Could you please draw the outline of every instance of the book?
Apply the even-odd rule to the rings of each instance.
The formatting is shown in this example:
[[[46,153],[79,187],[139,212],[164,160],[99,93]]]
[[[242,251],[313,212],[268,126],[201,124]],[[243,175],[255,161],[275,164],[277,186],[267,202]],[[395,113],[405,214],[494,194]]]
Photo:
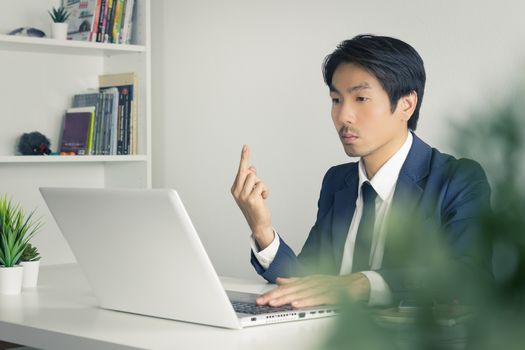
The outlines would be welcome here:
[[[114,88],[118,89],[118,118],[116,137],[116,154],[137,154],[137,144],[138,132],[137,123],[138,119],[137,112],[137,78],[135,73],[124,73],[122,74],[117,74],[103,75],[99,76],[99,86],[101,91],[110,88]]]
[[[114,13],[116,6],[115,7],[116,0],[108,0],[108,5],[107,16],[105,26],[104,34],[104,38],[103,42],[107,43],[111,42],[112,28],[114,17]]]
[[[122,24],[122,20],[123,12],[125,4],[125,0],[115,0],[116,2],[115,13],[113,22],[112,31],[111,42],[116,43],[120,43],[120,33]]]
[[[101,3],[99,17],[96,42],[103,42],[104,40],[105,28],[106,20],[108,9],[108,1],[110,0],[101,0]]]
[[[120,37],[121,35],[120,43],[126,44],[130,44],[131,42],[131,26],[133,18],[135,0],[126,0],[122,23],[122,27]]]
[[[97,0],[97,4],[95,10],[95,15],[93,23],[93,26],[91,31],[89,40],[93,42],[96,42],[98,30],[98,24],[100,16],[100,11],[102,4],[102,0]]]
[[[109,155],[113,155],[117,154],[117,138],[119,110],[119,92],[117,88],[104,88],[100,90],[105,96],[104,123],[104,130],[102,135],[103,139],[102,154]]]
[[[129,5],[130,1],[131,0],[123,0],[123,4],[122,9],[120,24],[120,29],[118,33],[118,43],[122,44],[126,44],[124,38],[125,24],[125,20],[127,15],[127,11],[131,11],[127,9]]]
[[[102,128],[103,108],[103,99],[98,91],[88,93],[74,95],[72,105],[73,108],[84,107],[95,107],[95,113],[93,125],[93,133],[92,146],[90,154],[95,155],[101,154],[99,144],[101,140],[99,136],[100,130]]]
[[[68,25],[68,31],[67,38],[71,40],[75,40],[90,41],[92,30],[96,26],[95,17],[96,19],[97,0],[66,0],[64,6],[66,10],[70,13],[70,15],[67,21]]]
[[[64,119],[61,142],[60,152],[65,152],[70,153],[72,152],[77,155],[85,155],[90,154],[92,146],[93,130],[95,107],[82,107],[80,108],[71,108],[67,110]]]

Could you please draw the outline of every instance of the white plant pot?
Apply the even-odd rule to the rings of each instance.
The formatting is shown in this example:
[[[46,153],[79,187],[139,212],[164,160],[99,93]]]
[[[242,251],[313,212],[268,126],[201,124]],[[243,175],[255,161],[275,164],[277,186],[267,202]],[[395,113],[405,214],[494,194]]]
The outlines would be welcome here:
[[[21,293],[22,282],[23,276],[23,266],[17,265],[13,267],[0,267],[0,294],[8,294],[13,295]]]
[[[39,267],[40,261],[38,260],[36,261],[24,261],[20,263],[23,267],[23,274],[22,287],[25,288],[35,288],[37,285],[38,278],[39,272]]]
[[[69,23],[58,23],[52,22],[51,24],[51,28],[52,38],[60,40],[67,40],[68,24]]]

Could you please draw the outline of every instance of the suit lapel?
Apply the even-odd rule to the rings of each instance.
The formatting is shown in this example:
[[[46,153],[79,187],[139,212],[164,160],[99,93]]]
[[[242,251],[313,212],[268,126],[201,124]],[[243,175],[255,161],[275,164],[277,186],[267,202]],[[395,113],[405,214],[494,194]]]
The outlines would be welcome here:
[[[420,200],[423,193],[423,189],[411,178],[404,173],[400,173],[396,186],[392,202],[392,207],[402,212],[397,212],[397,214],[401,214],[405,217],[411,216],[417,208]]]
[[[357,165],[353,167],[345,179],[346,187],[335,193],[333,212],[332,230],[333,234],[332,242],[334,251],[335,263],[336,268],[340,267],[347,235],[356,206],[356,202],[358,194],[358,169]]]
[[[383,262],[383,266],[388,265],[389,261],[392,257],[387,253],[391,252],[402,251],[399,245],[403,245],[407,244],[406,239],[412,238],[403,236],[411,225],[418,225],[417,218],[421,219],[424,210],[421,206],[421,202],[424,191],[425,182],[430,170],[430,165],[432,154],[432,148],[425,143],[415,135],[413,135],[413,143],[406,160],[402,167],[397,181],[387,225],[389,231],[386,237]]]
[[[422,181],[427,177],[429,172],[432,152],[431,148],[413,133],[413,143],[405,161],[402,167],[397,181],[392,204],[402,206],[404,215],[411,215],[416,208],[423,193]]]

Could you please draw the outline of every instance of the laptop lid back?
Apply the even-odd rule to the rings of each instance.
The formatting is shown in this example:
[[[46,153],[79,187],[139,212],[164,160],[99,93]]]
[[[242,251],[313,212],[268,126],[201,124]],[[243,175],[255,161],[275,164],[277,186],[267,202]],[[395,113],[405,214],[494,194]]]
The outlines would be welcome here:
[[[110,189],[40,188],[41,192],[54,218],[86,276],[100,304],[104,308],[165,318],[232,328],[240,328],[240,323],[186,211],[176,191],[165,189]]]

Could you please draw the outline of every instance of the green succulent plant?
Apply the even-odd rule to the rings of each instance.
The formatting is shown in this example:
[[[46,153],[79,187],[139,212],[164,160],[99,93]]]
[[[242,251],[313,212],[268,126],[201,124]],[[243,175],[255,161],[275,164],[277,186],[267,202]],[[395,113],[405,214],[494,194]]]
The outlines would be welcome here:
[[[54,23],[64,23],[69,18],[70,14],[63,6],[61,6],[57,8],[53,7],[51,11],[48,11],[48,12],[52,19]]]
[[[33,221],[34,210],[27,216],[19,205],[14,205],[11,200],[6,197],[8,196],[3,196],[0,200],[0,265],[7,267],[12,267],[18,264],[25,249],[30,240],[42,227],[40,220]]]
[[[40,255],[37,248],[29,243],[28,243],[21,256],[20,260],[23,261],[29,262],[33,261],[37,261],[40,259]]]

